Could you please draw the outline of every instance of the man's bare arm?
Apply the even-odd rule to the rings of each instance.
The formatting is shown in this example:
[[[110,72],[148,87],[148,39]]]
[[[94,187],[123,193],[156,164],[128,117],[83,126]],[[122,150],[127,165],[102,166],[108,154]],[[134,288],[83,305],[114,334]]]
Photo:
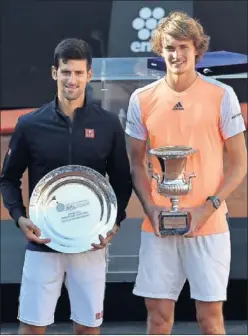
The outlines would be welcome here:
[[[229,165],[228,170],[224,177],[223,181],[219,188],[216,191],[215,196],[219,197],[221,201],[226,200],[242,181],[245,176],[247,172],[247,152],[243,132],[236,135],[227,139],[225,143],[227,151],[229,161]],[[191,237],[195,230],[203,225],[212,215],[216,211],[212,205],[212,201],[207,201],[201,206],[196,208],[191,212],[192,218],[192,223],[190,232],[184,236]]]
[[[223,183],[220,186],[215,195],[221,199],[221,201],[226,200],[229,196],[239,185],[241,183],[247,172],[247,151],[245,142],[245,138],[243,132],[238,134],[225,140],[225,144],[228,156],[229,165],[228,170],[224,177]]]
[[[133,183],[133,188],[143,207],[145,211],[148,205],[153,203],[151,195],[151,190],[150,179],[148,173],[146,150],[147,150],[146,141],[137,139],[127,136],[128,153],[130,162],[132,179]]]

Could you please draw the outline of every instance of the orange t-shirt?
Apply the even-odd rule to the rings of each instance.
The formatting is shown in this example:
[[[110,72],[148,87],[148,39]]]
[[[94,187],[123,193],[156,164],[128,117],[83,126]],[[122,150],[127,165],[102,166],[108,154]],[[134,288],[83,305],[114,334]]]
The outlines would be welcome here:
[[[166,146],[188,146],[197,149],[197,153],[187,159],[186,172],[195,173],[197,177],[192,179],[192,190],[188,195],[180,197],[178,205],[182,208],[192,208],[203,204],[208,196],[215,195],[218,188],[222,182],[224,176],[223,167],[223,149],[225,140],[245,130],[244,122],[237,97],[231,87],[211,78],[198,74],[196,81],[185,91],[180,93],[172,90],[163,78],[135,91],[131,96],[127,114],[126,133],[130,136],[145,141],[149,140],[150,148]],[[201,228],[194,235],[205,235],[225,232],[229,229],[226,218],[227,210],[226,202],[222,202],[221,206]],[[171,207],[170,200],[158,193],[156,180],[152,179],[151,183],[153,200],[158,206]],[[151,156],[153,173],[161,173],[161,169],[157,159]],[[149,220],[146,216],[142,226],[143,231],[154,231]]]

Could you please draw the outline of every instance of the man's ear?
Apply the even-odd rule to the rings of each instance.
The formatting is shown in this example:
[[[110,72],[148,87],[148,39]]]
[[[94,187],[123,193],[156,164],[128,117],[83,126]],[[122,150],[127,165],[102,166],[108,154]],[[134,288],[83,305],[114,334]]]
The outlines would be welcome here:
[[[87,78],[87,79],[88,84],[91,80],[93,76],[93,72],[92,68],[88,71]]]
[[[52,66],[51,71],[52,78],[56,81],[57,79],[57,70],[55,66]]]

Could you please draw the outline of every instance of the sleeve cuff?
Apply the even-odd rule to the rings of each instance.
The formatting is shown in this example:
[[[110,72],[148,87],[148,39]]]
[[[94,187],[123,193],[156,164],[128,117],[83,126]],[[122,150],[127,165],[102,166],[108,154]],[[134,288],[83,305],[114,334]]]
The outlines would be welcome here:
[[[120,227],[121,226],[121,222],[126,218],[126,213],[122,214],[118,214],[116,220],[116,224]]]
[[[18,222],[18,221],[21,216],[26,217],[26,214],[24,209],[16,208],[12,210],[10,214],[12,218],[13,218],[15,222],[17,227],[19,227]]]

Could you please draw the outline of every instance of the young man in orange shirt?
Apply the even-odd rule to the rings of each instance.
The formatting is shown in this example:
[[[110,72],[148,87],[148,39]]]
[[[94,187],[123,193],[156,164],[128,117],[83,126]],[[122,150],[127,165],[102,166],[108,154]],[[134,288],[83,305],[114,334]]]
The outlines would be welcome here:
[[[227,207],[225,201],[241,182],[245,175],[247,167],[246,148],[243,132],[245,127],[237,97],[231,87],[196,72],[195,65],[208,49],[209,37],[204,34],[203,28],[196,20],[181,12],[174,12],[164,19],[157,28],[152,39],[153,50],[164,58],[167,70],[165,77],[135,91],[130,98],[126,129],[134,188],[146,214],[142,227],[139,265],[134,294],[144,297],[148,313],[148,334],[170,334],[173,324],[175,303],[187,278],[190,282],[191,298],[196,300],[197,319],[203,334],[225,334],[222,307],[225,300],[230,267],[230,238],[227,220]],[[191,192],[180,200],[180,208],[187,208],[192,218],[190,230],[186,235],[160,237],[158,216],[162,208],[170,207],[169,199],[158,193],[156,181],[150,182],[148,177],[146,163],[147,139],[151,148],[176,145],[191,146],[199,151],[187,160],[187,169],[196,174]],[[223,169],[223,149],[225,145],[229,160],[229,171],[224,175]],[[152,158],[153,172],[161,172],[157,159]]]

